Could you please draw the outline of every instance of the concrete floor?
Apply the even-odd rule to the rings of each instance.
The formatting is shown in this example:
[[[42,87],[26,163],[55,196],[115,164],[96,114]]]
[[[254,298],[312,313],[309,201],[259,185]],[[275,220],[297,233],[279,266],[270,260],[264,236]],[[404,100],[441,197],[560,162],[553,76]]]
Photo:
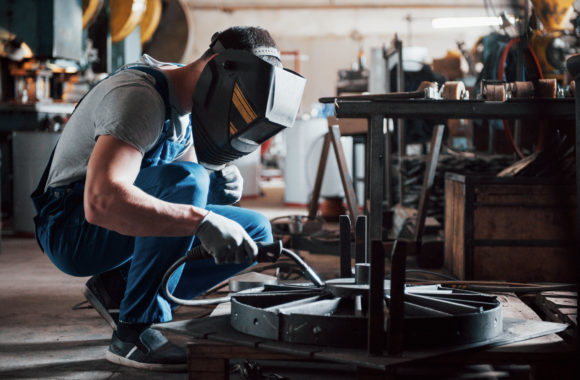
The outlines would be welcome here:
[[[0,256],[0,331],[0,378],[41,379],[49,378],[70,379],[112,379],[139,378],[142,373],[111,364],[105,360],[104,355],[111,336],[111,329],[93,309],[72,310],[72,306],[84,300],[80,290],[87,278],[75,278],[60,272],[39,249],[33,238],[8,238],[4,237],[2,241],[2,252]]]

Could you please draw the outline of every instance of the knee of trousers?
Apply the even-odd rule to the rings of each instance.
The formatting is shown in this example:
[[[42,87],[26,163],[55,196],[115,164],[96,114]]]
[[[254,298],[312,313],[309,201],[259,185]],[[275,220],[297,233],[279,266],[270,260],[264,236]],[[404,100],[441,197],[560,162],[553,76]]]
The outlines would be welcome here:
[[[270,221],[267,217],[260,213],[256,212],[256,213],[253,225],[249,233],[252,238],[256,241],[267,242],[273,242],[273,237],[272,230]]]
[[[135,184],[150,194],[164,200],[182,203],[191,203],[201,207],[205,206],[206,203],[210,179],[207,170],[199,164],[190,162],[176,162],[157,167],[144,169],[140,174]]]

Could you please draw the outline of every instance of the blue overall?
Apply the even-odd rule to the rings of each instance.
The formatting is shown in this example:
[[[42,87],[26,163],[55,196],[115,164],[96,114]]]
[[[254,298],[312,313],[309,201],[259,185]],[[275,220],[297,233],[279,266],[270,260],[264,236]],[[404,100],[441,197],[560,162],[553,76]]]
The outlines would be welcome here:
[[[170,265],[185,254],[191,247],[200,243],[194,236],[174,237],[136,237],[126,236],[91,224],[86,221],[83,206],[84,180],[61,187],[44,189],[51,162],[52,156],[38,187],[32,195],[38,213],[35,218],[37,239],[40,246],[54,264],[65,273],[75,276],[88,276],[116,269],[120,269],[127,282],[126,290],[120,306],[119,320],[132,323],[156,323],[170,321],[172,305],[161,295],[160,286],[163,275]],[[255,241],[272,242],[271,224],[264,216],[254,211],[232,206],[206,204],[208,196],[209,176],[207,170],[199,164],[190,162],[172,162],[184,149],[183,143],[170,140],[166,135],[170,120],[166,120],[161,136],[155,146],[144,155],[140,171],[134,185],[156,198],[173,203],[189,204],[215,212],[239,223]],[[169,284],[170,289],[179,298],[193,298],[252,264],[253,263],[216,265],[212,260],[189,261],[174,273]],[[152,74],[156,79],[156,88],[165,101],[167,119],[169,107],[167,84],[164,75],[148,67],[131,67]],[[185,140],[191,135],[191,124]]]

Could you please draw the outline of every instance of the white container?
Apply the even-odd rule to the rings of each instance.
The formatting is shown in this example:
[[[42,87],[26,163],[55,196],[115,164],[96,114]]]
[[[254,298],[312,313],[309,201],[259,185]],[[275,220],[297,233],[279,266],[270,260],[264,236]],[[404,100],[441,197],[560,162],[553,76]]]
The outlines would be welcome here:
[[[260,186],[259,186],[261,170],[261,162],[260,149],[258,148],[253,152],[234,161],[233,164],[237,166],[244,180],[243,185],[243,191],[242,196],[248,198],[253,198],[260,195]]]
[[[296,120],[294,126],[285,130],[286,150],[284,169],[284,180],[285,184],[284,203],[291,205],[307,205],[311,199],[321,154],[324,136],[328,131],[328,121],[324,118],[318,118],[307,120]],[[344,192],[333,147],[331,145],[324,174],[321,191],[321,197],[344,197]],[[340,137],[350,175],[352,176],[352,137]]]

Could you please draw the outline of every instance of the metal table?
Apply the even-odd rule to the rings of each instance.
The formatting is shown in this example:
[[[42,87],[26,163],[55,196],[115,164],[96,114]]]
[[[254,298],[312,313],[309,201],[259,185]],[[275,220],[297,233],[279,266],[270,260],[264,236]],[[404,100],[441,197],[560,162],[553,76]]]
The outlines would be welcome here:
[[[64,125],[64,120],[73,112],[75,105],[71,103],[49,102],[39,102],[27,104],[7,103],[0,103],[0,132],[40,130],[46,129],[50,127],[51,123],[54,123],[56,117],[60,117],[60,122]]]

